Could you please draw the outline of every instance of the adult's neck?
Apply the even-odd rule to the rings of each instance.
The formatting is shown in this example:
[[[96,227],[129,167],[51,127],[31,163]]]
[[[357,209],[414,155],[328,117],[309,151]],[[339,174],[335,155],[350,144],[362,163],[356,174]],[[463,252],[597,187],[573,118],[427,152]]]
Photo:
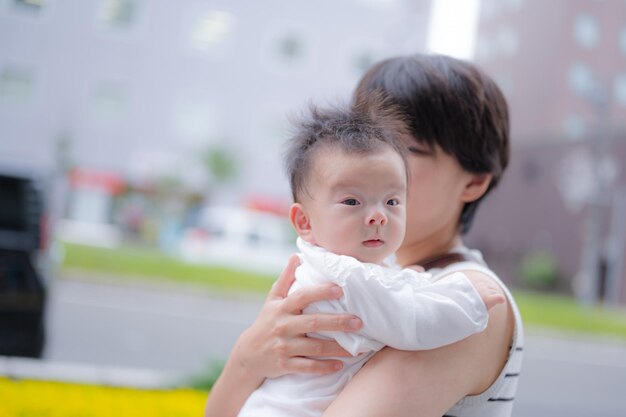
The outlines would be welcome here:
[[[460,234],[457,232],[444,234],[435,235],[417,242],[409,243],[402,246],[396,253],[396,261],[399,265],[404,266],[419,264],[447,253],[453,248],[463,244]]]

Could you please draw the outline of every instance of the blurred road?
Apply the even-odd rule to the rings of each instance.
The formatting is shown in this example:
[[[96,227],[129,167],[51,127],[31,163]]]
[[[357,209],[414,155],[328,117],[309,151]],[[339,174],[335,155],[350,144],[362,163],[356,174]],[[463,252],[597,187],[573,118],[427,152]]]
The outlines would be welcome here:
[[[168,373],[191,373],[202,369],[212,359],[225,358],[240,332],[252,322],[262,303],[262,296],[237,296],[163,287],[140,288],[83,281],[63,279],[55,282],[49,302],[49,342],[45,355],[47,359],[69,362],[147,368]],[[523,370],[514,413],[514,417],[623,417],[626,413],[626,343],[561,335],[556,336],[543,332],[527,332]]]
[[[261,306],[263,298],[259,296],[235,296],[167,286],[157,287],[124,286],[76,280],[61,279],[53,283],[48,308],[48,342],[44,354],[45,358],[57,361],[146,368],[171,373],[188,373],[203,369],[211,360],[225,358],[239,335],[253,320]]]
[[[616,341],[584,339],[570,335],[551,336],[547,333],[539,333],[530,331],[526,338],[524,363],[514,413],[514,417],[531,417],[535,416],[558,417],[626,417],[626,343]]]

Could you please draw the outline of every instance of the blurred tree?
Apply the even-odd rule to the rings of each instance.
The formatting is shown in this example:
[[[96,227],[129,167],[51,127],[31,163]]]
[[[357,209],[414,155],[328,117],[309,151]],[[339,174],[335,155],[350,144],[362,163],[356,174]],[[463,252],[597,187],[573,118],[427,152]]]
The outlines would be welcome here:
[[[552,290],[556,289],[559,279],[559,272],[557,262],[555,258],[550,252],[543,250],[536,250],[530,252],[524,256],[520,264],[520,276],[522,284],[529,288],[539,290]]]
[[[222,183],[227,183],[236,177],[238,171],[237,162],[233,152],[223,147],[210,147],[202,153],[202,162],[214,186],[215,184]]]
[[[205,369],[198,373],[192,375],[189,379],[189,381],[184,385],[188,385],[196,389],[203,390],[210,390],[213,386],[223,369],[225,362],[221,360],[214,360],[209,363]]]
[[[157,178],[154,186],[157,197],[162,198],[169,198],[170,196],[174,196],[178,197],[179,194],[184,194],[184,185],[182,181],[179,176],[172,174],[166,174],[168,175],[163,175]]]

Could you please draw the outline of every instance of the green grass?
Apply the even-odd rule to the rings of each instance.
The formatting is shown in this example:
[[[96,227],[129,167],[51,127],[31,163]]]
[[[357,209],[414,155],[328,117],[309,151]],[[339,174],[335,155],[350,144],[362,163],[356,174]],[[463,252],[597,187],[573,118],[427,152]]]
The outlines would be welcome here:
[[[103,274],[122,280],[136,279],[166,281],[185,284],[192,284],[220,290],[267,293],[276,277],[218,267],[188,264],[153,249],[140,249],[133,247],[123,247],[115,249],[106,249],[65,243],[65,251],[64,268],[86,271],[94,271],[94,275]],[[615,336],[626,339],[626,310],[597,307],[583,307],[572,298],[550,294],[517,290],[514,294],[527,327],[539,326],[563,330]]]
[[[626,339],[626,310],[600,306],[586,307],[579,304],[570,297],[542,293],[521,291],[514,291],[514,295],[522,315],[526,327],[538,326],[563,330],[574,331],[615,336]]]
[[[181,386],[206,391],[210,391],[221,373],[225,365],[225,361],[221,360],[213,360],[206,365],[199,371],[191,375],[185,380],[182,382]]]
[[[138,248],[129,246],[111,249],[63,243],[65,255],[62,265],[64,269],[78,269],[84,271],[90,271],[119,279],[140,278],[144,280],[163,281],[185,284],[194,284],[227,291],[250,291],[264,293],[268,291],[276,277],[244,271],[237,271],[227,268],[202,265],[190,264],[156,250],[152,249]]]

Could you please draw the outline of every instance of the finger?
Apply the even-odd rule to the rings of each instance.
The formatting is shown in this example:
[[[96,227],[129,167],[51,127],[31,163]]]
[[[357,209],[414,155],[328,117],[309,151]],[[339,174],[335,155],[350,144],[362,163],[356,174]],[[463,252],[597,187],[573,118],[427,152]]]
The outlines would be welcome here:
[[[406,267],[409,269],[415,270],[417,272],[425,272],[425,270],[422,266],[418,265],[413,265]]]
[[[290,356],[296,357],[296,356],[319,357],[351,357],[352,355],[341,347],[335,340],[325,340],[303,337],[293,341],[290,350]]]
[[[282,272],[279,277],[273,285],[269,293],[268,297],[277,298],[284,298],[287,296],[289,289],[293,283],[295,279],[295,270],[299,266],[300,262],[299,257],[295,254],[290,256],[290,257],[287,265]]]
[[[353,315],[333,314],[306,314],[292,317],[287,326],[290,334],[297,334],[310,333],[324,331],[331,331],[352,332],[360,329],[363,325],[362,321],[357,317]]]
[[[296,312],[300,311],[313,302],[327,300],[333,300],[341,297],[343,294],[342,288],[334,284],[321,284],[299,289],[286,298],[284,308],[289,312]]]
[[[505,302],[505,298],[503,294],[499,293],[488,293],[482,296],[483,301],[485,304],[487,310],[489,310],[499,304],[501,304]]]
[[[343,366],[343,362],[336,360],[325,360],[305,358],[297,357],[293,357],[287,363],[287,372],[292,373],[326,374],[339,371]]]

